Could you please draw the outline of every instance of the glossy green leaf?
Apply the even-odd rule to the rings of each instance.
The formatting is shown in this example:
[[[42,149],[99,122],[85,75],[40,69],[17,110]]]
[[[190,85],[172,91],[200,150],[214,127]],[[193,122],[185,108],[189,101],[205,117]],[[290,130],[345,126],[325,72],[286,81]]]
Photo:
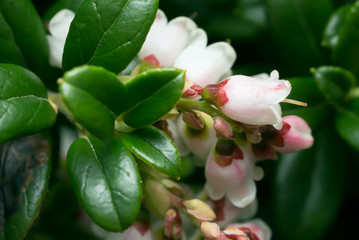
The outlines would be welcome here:
[[[112,73],[101,67],[83,65],[85,66],[75,68],[64,75],[63,80],[59,87],[63,100],[71,112],[75,120],[88,130],[91,133],[102,139],[109,139],[113,137],[114,129],[114,122],[117,115],[121,113],[125,105],[126,90],[115,74]]]
[[[358,45],[359,39],[359,1],[356,1],[350,9],[345,17],[345,20],[342,25],[340,29],[338,41],[336,46],[333,51],[333,62],[337,65],[345,68],[349,70],[357,77],[359,77],[359,62],[357,61],[359,57],[359,43]]]
[[[173,177],[178,178],[181,172],[181,162],[176,148],[170,138],[162,131],[154,127],[146,127],[148,128],[139,129],[131,133],[121,133],[121,138],[125,144],[131,151],[134,155],[149,165],[152,166],[163,173]]]
[[[314,1],[310,0],[294,0],[290,1],[284,0],[267,0],[267,6],[269,25],[269,31],[276,46],[278,46],[277,50],[289,67],[298,72],[308,73],[309,68],[321,64],[324,58],[320,43],[321,43],[322,33],[326,23],[334,8],[331,0],[318,0]]]
[[[63,70],[66,71],[76,66],[86,64],[102,66],[111,71],[118,73],[122,71],[132,60],[140,49],[144,41],[156,14],[158,4],[158,0],[105,0],[101,1],[93,0],[86,0],[77,10],[74,20],[72,21],[65,45],[63,57]]]
[[[340,136],[352,147],[357,150],[359,150],[359,115],[358,115],[351,111],[342,109],[336,115],[335,122],[336,120],[336,128]]]
[[[356,82],[356,78],[348,71],[344,69],[339,67],[329,66],[322,66],[312,70],[314,77],[316,83],[321,92],[329,102],[337,106],[343,105],[346,95],[351,88],[355,86]]]
[[[339,38],[340,29],[345,21],[345,18],[349,11],[351,7],[351,5],[344,5],[336,10],[332,15],[329,20],[324,31],[323,36],[322,45],[331,49],[334,49],[337,45]]]
[[[45,27],[30,0],[2,0],[0,3],[0,62],[13,63],[27,67],[41,77],[43,76],[44,70],[48,68],[49,50],[48,43],[46,38]]]
[[[112,111],[116,116],[120,114],[125,107],[126,95],[126,91],[124,86],[119,80],[115,74],[101,67],[92,66],[84,65],[85,66],[78,67],[66,73],[63,78],[64,81],[72,85],[85,91],[102,103]]]
[[[35,133],[41,130],[49,127],[53,125],[56,119],[56,113],[47,99],[46,89],[39,78],[27,69],[13,64],[0,64],[0,86],[2,86],[0,90],[0,143],[8,141],[14,138]]]
[[[67,167],[70,179],[75,191],[77,197],[89,215],[98,225],[110,231],[123,231],[133,223],[140,208],[142,192],[139,173],[134,159],[131,153],[119,139],[114,139],[107,144],[93,137],[77,139],[71,146],[68,152],[67,161]]]
[[[314,146],[310,149],[282,156],[278,164],[277,172],[275,182],[274,202],[275,204],[275,220],[276,226],[275,230],[281,239],[302,240],[319,240],[331,225],[336,218],[344,196],[346,171],[345,150],[341,144],[340,140],[331,127],[327,125],[314,136],[315,142]]]
[[[182,95],[182,90],[184,86],[185,78],[185,74],[183,70],[172,68],[164,68],[160,69],[154,69],[143,73],[137,76],[125,84],[128,96],[127,99],[128,103],[127,108],[129,111],[123,114],[123,119],[126,124],[134,128],[140,128],[152,124],[158,120],[172,109]]]
[[[50,147],[47,139],[40,135],[33,135],[31,136],[23,137],[7,143],[0,145],[1,161],[0,167],[2,172],[0,180],[1,184],[0,199],[0,239],[6,239],[19,240],[24,239],[29,231],[38,215],[48,187],[51,164],[49,160],[50,154]]]

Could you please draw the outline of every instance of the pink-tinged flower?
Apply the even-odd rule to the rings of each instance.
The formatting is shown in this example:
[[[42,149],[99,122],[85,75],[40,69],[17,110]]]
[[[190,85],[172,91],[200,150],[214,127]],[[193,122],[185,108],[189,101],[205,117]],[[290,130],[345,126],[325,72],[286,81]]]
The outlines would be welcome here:
[[[247,236],[252,240],[270,240],[272,234],[270,229],[267,224],[263,221],[259,219],[255,219],[255,220],[238,224],[232,224],[225,230],[222,232],[229,233],[235,229],[238,229],[246,233]]]
[[[174,67],[186,70],[186,80],[202,87],[211,84],[217,83],[220,79],[232,66],[236,58],[236,53],[232,46],[226,42],[217,42],[207,46],[207,36],[204,30],[198,28],[192,32],[189,44],[179,55],[174,62]]]
[[[294,152],[311,147],[313,144],[314,140],[309,126],[304,119],[294,115],[289,115],[291,116],[286,116],[282,118],[284,125],[287,125],[289,129],[283,134],[281,136],[283,140],[283,145],[279,146],[273,145],[275,150],[281,153],[290,153]]]
[[[154,65],[164,67],[173,66],[175,60],[180,53],[187,45],[191,32],[197,27],[195,23],[190,18],[184,17],[178,17],[168,22],[166,16],[162,10],[158,10],[155,20],[139,53],[140,60],[148,62]]]
[[[50,65],[55,67],[62,68],[62,57],[65,43],[66,39],[69,29],[71,23],[75,15],[73,12],[67,9],[64,9],[60,11],[50,20],[48,28],[51,35],[47,35],[47,39],[49,44],[50,57],[49,61]]]
[[[279,76],[277,71],[272,71],[270,78],[266,79],[255,78],[241,75],[232,76],[223,81],[218,84],[210,85],[205,88],[202,96],[206,99],[205,100],[217,105],[224,114],[233,119],[240,122],[252,125],[272,125],[277,129],[281,129],[282,125],[280,102],[284,100],[289,94],[291,90],[290,82],[285,80],[279,80]]]
[[[236,220],[244,220],[252,218],[256,213],[257,211],[258,204],[257,200],[254,201],[247,206],[243,208],[239,208],[235,206],[225,197],[222,198],[222,199],[215,201],[211,199],[206,200],[210,206],[211,206],[217,217],[215,221],[220,227],[224,227]]]
[[[189,126],[183,121],[182,117],[179,117],[177,121],[177,126],[178,132],[186,146],[199,160],[199,161],[195,163],[201,166],[204,166],[208,156],[210,153],[217,140],[216,133],[213,127],[213,121],[212,117],[207,114],[202,112],[197,113],[202,117],[204,125],[203,129],[199,130],[194,129]]]
[[[258,180],[262,178],[263,172],[260,167],[255,167],[254,161],[245,148],[240,148],[237,146],[231,146],[231,140],[224,140],[228,142],[225,142],[221,139],[217,144],[211,155],[208,158],[205,170],[205,174],[207,181],[205,189],[209,197],[214,200],[218,200],[226,196],[233,205],[237,207],[244,208],[254,201],[256,194],[256,186],[254,180]],[[218,154],[218,152],[222,151],[221,148],[226,152]]]
[[[156,239],[148,224],[146,223],[134,223],[134,224],[130,226],[127,230],[122,233],[109,233],[106,238],[106,240],[115,240],[119,239],[126,240],[154,240]]]

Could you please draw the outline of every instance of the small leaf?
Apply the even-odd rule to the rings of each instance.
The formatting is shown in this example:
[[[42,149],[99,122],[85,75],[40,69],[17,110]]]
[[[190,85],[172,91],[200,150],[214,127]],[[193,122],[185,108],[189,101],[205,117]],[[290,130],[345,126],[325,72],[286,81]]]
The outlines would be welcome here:
[[[351,88],[355,86],[356,82],[356,78],[348,71],[344,69],[339,67],[329,66],[322,66],[316,69],[313,69],[313,73],[315,81],[318,87],[327,100],[334,105],[338,106],[343,105],[346,95]]]
[[[87,139],[77,139],[71,146],[68,152],[67,161],[67,167],[70,179],[78,199],[94,222],[103,228],[110,231],[123,231],[133,223],[140,208],[142,192],[139,173],[134,159],[132,155],[120,140],[114,139],[107,144],[91,136]]]
[[[340,140],[330,126],[326,125],[319,132],[319,134],[314,136],[315,142],[314,146],[310,149],[282,156],[278,164],[275,185],[275,218],[276,228],[275,230],[281,239],[302,240],[302,239],[313,240],[321,239],[330,226],[336,218],[344,197],[345,192],[346,166],[345,150]]]
[[[117,115],[121,113],[125,106],[126,91],[123,85],[119,80],[116,75],[101,67],[91,66],[87,65],[75,68],[64,75],[63,80],[59,87],[63,100],[73,115],[74,119],[77,121],[91,133],[102,139],[110,139],[113,137],[114,129],[114,122]]]
[[[320,44],[323,30],[328,19],[334,9],[333,4],[331,0],[318,0],[314,1],[310,0],[295,0],[291,1],[281,0],[267,0],[267,9],[269,25],[269,32],[277,47],[278,52],[282,57],[285,62],[289,63],[288,66],[297,71],[307,73],[310,67],[319,65],[324,61],[323,51]]]
[[[134,155],[149,165],[152,166],[163,173],[173,177],[178,178],[181,172],[181,164],[177,149],[176,148],[170,138],[162,131],[154,127],[146,127],[148,128],[139,129],[131,133],[121,133],[121,138],[125,144],[131,151]]]
[[[359,115],[358,115],[353,112],[349,110],[341,109],[342,110],[338,111],[335,118],[336,128],[339,134],[350,146],[359,151]]]
[[[151,26],[156,14],[158,4],[158,0],[105,0],[101,1],[93,0],[85,0],[77,10],[75,17],[71,24],[65,45],[63,57],[63,70],[66,71],[76,66],[86,64],[102,66],[111,71],[118,73],[125,69],[125,68],[137,54],[141,47]]]
[[[145,127],[155,122],[172,109],[182,95],[182,90],[184,86],[185,78],[185,74],[183,70],[172,68],[163,68],[161,69],[154,69],[139,75],[134,78],[125,85],[127,90],[127,99],[128,103],[127,108],[129,111],[123,114],[123,119],[126,124],[134,128],[138,128]]]
[[[357,61],[359,57],[359,44],[358,46],[359,38],[359,1],[356,1],[352,6],[345,17],[345,19],[339,32],[339,37],[336,46],[333,50],[333,56],[332,54],[334,64],[345,68],[349,70],[357,77],[359,77],[359,62]]]
[[[49,50],[45,29],[40,17],[37,13],[35,8],[30,0],[2,0],[0,3],[0,30],[1,34],[0,43],[0,62],[11,63],[18,64],[22,66],[27,67],[41,77],[43,77],[48,67]]]
[[[49,176],[51,168],[51,162],[49,162],[50,152],[50,147],[48,141],[42,135],[36,135],[23,137],[7,143],[0,145],[1,178],[0,179],[1,184],[0,199],[0,233],[1,239],[24,239],[32,226],[39,213],[41,205],[46,193],[49,181]]]
[[[340,30],[342,26],[345,21],[345,18],[349,11],[351,7],[351,5],[344,5],[336,10],[332,15],[329,20],[324,31],[323,36],[322,45],[331,49],[335,49],[338,43]]]
[[[46,89],[38,77],[28,70],[22,67],[10,64],[0,64],[0,86],[3,86],[0,90],[0,143],[25,135],[33,134],[41,130],[49,127],[53,125],[56,119],[56,114],[46,97],[47,96]]]

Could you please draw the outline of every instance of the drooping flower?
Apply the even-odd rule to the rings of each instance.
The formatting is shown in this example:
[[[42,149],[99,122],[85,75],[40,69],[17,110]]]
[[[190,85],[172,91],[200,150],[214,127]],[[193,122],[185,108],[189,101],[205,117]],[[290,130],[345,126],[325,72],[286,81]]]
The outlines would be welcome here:
[[[167,18],[163,11],[158,10],[155,21],[154,21],[143,45],[139,53],[139,57],[141,61],[146,61],[158,67],[166,67],[173,66],[175,60],[180,53],[187,45],[192,31],[197,28],[196,24],[194,23],[192,19],[185,17],[178,17],[168,22]]]
[[[304,119],[294,115],[289,115],[291,116],[286,116],[282,118],[284,124],[287,124],[289,127],[288,131],[282,135],[283,141],[283,146],[279,146],[273,145],[275,150],[281,153],[290,153],[294,152],[311,147],[313,145],[314,139],[311,133],[311,129]]]
[[[272,233],[269,227],[265,222],[260,219],[256,219],[254,220],[238,224],[231,224],[231,225],[227,227],[227,229],[223,231],[224,233],[229,234],[232,232],[235,232],[236,229],[243,231],[251,240],[270,240],[271,238]]]
[[[236,58],[236,53],[232,46],[226,42],[217,42],[207,46],[207,36],[204,30],[198,28],[192,32],[189,44],[179,55],[174,63],[174,67],[186,70],[186,80],[202,87],[204,87],[209,84],[217,83],[220,79],[232,66]]]
[[[73,12],[67,9],[64,9],[60,11],[50,20],[48,28],[51,35],[47,35],[47,40],[49,44],[49,50],[50,56],[49,61],[50,65],[55,67],[62,68],[62,57],[65,43],[66,39],[69,29],[71,23],[75,15]]]
[[[244,208],[254,201],[256,194],[256,186],[254,180],[260,180],[263,176],[263,172],[261,168],[255,166],[254,160],[245,147],[240,148],[231,140],[226,140],[220,139],[217,143],[212,153],[208,158],[205,170],[206,181],[205,189],[209,197],[214,200],[218,200],[226,196],[233,205],[237,207]]]
[[[213,121],[212,117],[207,114],[202,112],[197,113],[202,117],[204,125],[203,129],[199,130],[194,129],[189,126],[183,121],[182,117],[177,118],[177,126],[178,132],[186,146],[199,160],[196,164],[200,166],[204,166],[208,156],[210,153],[217,140],[216,133],[213,127]]]
[[[291,90],[290,82],[285,80],[279,80],[279,75],[277,71],[272,71],[269,79],[263,79],[250,77],[242,75],[233,76],[217,84],[210,85],[205,88],[202,96],[209,102],[217,105],[224,114],[235,120],[246,124],[255,125],[272,125],[277,129],[281,129],[282,125],[280,102],[284,100],[289,94]]]

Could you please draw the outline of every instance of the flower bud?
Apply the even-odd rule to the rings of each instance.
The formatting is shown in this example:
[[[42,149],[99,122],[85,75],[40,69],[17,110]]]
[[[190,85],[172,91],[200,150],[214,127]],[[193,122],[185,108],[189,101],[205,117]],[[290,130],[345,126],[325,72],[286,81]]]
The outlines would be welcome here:
[[[213,239],[218,239],[220,235],[220,231],[219,226],[215,223],[206,222],[202,222],[200,226],[200,228],[205,238],[208,239],[212,240]]]
[[[144,197],[146,205],[157,215],[160,217],[164,217],[166,213],[170,207],[171,203],[168,195],[169,193],[165,187],[162,184],[150,179],[146,179],[145,178],[143,187],[144,193]]]
[[[166,213],[164,222],[165,226],[165,235],[170,238],[175,239],[180,239],[181,235],[182,227],[182,221],[178,211],[174,209],[169,209]]]
[[[280,102],[284,100],[289,94],[291,90],[291,86],[288,80],[279,80],[278,71],[273,71],[269,79],[262,79],[239,75],[233,76],[215,85],[210,85],[205,88],[202,95],[206,101],[216,104],[219,109],[226,115],[234,120],[251,125],[273,125],[276,129],[280,129],[282,126]]]
[[[187,127],[193,128],[193,129],[198,131],[203,129],[204,127],[204,121],[202,117],[198,114],[195,112],[183,112],[182,114],[182,118],[184,122],[189,126]]]
[[[187,200],[183,202],[184,205],[186,209],[186,211],[197,219],[207,221],[211,221],[217,218],[216,217],[216,216],[212,209],[209,205],[202,201],[198,199],[190,199],[192,200]]]
[[[214,128],[219,136],[223,138],[234,138],[234,135],[233,131],[231,127],[223,118],[219,117],[214,117]]]
[[[259,219],[254,219],[256,220],[246,222],[239,224],[231,224],[231,225],[227,227],[231,229],[235,228],[238,229],[242,231],[252,240],[270,240],[272,234],[270,229],[266,223]]]
[[[281,153],[290,153],[311,147],[313,144],[314,140],[311,134],[311,130],[305,120],[297,116],[292,115],[283,117],[283,122],[289,125],[289,130],[282,134],[283,142],[283,146],[273,146],[275,150]]]

